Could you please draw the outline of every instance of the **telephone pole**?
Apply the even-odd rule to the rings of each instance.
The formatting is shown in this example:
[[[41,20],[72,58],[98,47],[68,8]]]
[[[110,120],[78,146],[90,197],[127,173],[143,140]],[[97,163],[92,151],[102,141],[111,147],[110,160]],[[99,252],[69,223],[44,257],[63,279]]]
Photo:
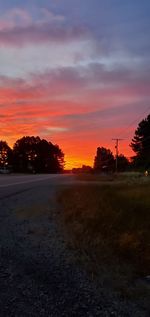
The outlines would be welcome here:
[[[116,141],[115,150],[116,148],[116,173],[118,170],[118,160],[119,148],[118,150],[119,146],[119,141],[120,141],[124,140],[120,138],[115,138],[111,140]]]

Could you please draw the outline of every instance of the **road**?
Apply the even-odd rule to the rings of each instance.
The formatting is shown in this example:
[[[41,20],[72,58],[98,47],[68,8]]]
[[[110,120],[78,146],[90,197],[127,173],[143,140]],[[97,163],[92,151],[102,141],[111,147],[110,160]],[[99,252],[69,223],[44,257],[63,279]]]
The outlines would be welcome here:
[[[63,186],[75,183],[73,175],[0,175],[0,317],[11,317],[44,316],[57,317],[80,317],[89,316],[93,317],[98,316],[141,316],[141,312],[137,313],[132,306],[128,307],[126,303],[118,299],[116,295],[107,290],[102,289],[98,290],[96,285],[78,265],[75,259],[75,253],[68,248],[63,233],[60,229],[58,224],[59,212],[63,212],[57,204],[56,195],[57,191]]]
[[[71,175],[59,175],[55,174],[34,175],[15,175],[11,174],[13,175],[0,175],[0,198],[9,197],[7,196],[12,195],[18,192],[21,192],[28,189],[41,186],[44,184],[44,186],[49,185],[47,186],[52,186],[56,184],[58,185],[62,183],[65,183],[71,180]]]
[[[59,232],[55,219],[55,211],[56,207],[55,194],[59,187],[72,181],[72,176],[64,175],[23,175],[19,176],[11,175],[0,175],[0,261],[0,308],[1,306],[0,316],[19,316],[52,316],[56,317],[63,316],[88,316],[91,311],[92,316],[98,316],[101,309],[98,302],[95,302],[95,296],[88,280],[80,270],[76,268],[72,257],[68,251],[64,241]]]

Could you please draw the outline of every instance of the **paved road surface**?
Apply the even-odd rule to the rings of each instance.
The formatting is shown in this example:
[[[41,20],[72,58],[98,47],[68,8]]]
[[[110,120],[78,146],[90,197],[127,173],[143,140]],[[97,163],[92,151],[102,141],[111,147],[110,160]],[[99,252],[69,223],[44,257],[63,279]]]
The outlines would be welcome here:
[[[19,192],[30,189],[31,188],[42,186],[43,186],[44,183],[44,186],[48,185],[48,186],[57,184],[58,185],[62,183],[67,183],[65,182],[71,181],[71,175],[53,175],[55,174],[49,175],[15,175],[11,174],[13,175],[0,175],[0,198],[2,198],[10,195]]]
[[[6,175],[0,175],[0,317],[52,316],[53,317],[80,317],[88,316],[92,317],[99,316],[147,316],[133,305],[119,299],[113,294],[102,289],[98,291],[96,287],[83,270],[76,265],[73,251],[68,250],[62,233],[61,233],[57,223],[58,213],[57,214],[58,207],[55,199],[57,190],[66,184],[72,184],[74,180],[72,175],[28,175],[24,176]]]

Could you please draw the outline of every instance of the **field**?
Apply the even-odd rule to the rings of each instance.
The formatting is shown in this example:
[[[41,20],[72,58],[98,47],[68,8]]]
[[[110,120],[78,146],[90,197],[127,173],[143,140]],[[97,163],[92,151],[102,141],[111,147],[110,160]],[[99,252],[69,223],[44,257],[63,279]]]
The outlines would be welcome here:
[[[150,177],[144,178],[139,175],[126,176],[124,179],[121,174],[117,180],[106,178],[102,178],[94,176],[80,176],[76,177],[88,183],[86,184],[78,184],[69,188],[65,188],[59,195],[59,202],[63,211],[61,218],[61,223],[67,232],[66,237],[68,243],[77,253],[78,260],[86,269],[92,277],[97,279],[103,277],[103,282],[117,290],[125,296],[130,296],[147,298],[150,288],[148,276],[150,272]]]

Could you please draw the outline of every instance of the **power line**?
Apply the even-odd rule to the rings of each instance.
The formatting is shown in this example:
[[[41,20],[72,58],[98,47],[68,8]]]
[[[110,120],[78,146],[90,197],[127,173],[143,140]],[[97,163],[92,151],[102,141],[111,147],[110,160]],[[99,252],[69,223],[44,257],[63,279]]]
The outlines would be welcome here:
[[[137,118],[132,121],[131,122],[120,134],[120,137],[124,136],[122,137],[126,136],[125,137],[127,136],[123,134],[127,131],[125,130],[127,130],[131,127],[132,127],[135,122],[136,124],[138,120],[139,121],[142,115],[143,117],[145,113],[146,114],[149,110],[150,112],[150,106],[148,107],[147,107],[145,111],[140,114]],[[128,132],[129,134],[129,131]]]
[[[118,159],[119,149],[118,151],[119,145],[119,141],[120,141],[124,140],[120,137],[124,136],[124,132],[126,132],[129,128],[133,126],[133,124],[140,120],[141,116],[145,116],[143,115],[146,114],[149,110],[150,112],[150,106],[148,107],[147,107],[145,111],[140,114],[140,116],[139,116],[135,119],[132,121],[131,122],[120,134],[119,138],[115,138],[111,140],[117,141],[116,142],[116,146],[115,144],[116,152],[116,173],[118,169]],[[146,139],[149,138],[148,136]]]

